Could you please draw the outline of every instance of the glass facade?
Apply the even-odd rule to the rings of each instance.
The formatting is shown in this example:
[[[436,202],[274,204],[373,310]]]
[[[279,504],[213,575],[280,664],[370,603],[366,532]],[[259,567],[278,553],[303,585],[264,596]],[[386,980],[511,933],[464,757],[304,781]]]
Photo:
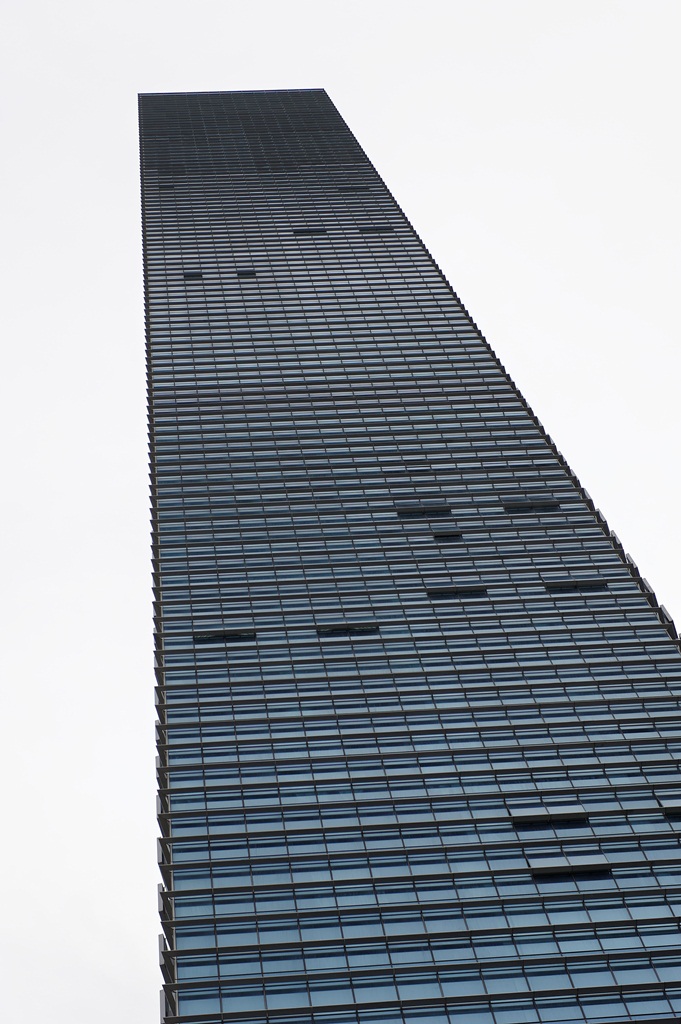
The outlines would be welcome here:
[[[164,1024],[499,1024],[681,1020],[681,782],[678,776],[681,655],[673,625],[500,364],[323,90],[143,95],[140,108],[152,481],[157,674],[163,997]]]

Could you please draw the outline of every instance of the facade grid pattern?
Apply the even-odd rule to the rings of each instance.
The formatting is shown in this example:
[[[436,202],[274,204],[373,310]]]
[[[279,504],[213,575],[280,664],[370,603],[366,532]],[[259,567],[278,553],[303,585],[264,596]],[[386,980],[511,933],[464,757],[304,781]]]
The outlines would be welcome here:
[[[323,90],[266,92],[143,95],[140,108],[154,561],[164,1024],[477,1024],[671,1022],[681,1018],[681,782],[679,778],[681,655],[674,625],[536,419]]]

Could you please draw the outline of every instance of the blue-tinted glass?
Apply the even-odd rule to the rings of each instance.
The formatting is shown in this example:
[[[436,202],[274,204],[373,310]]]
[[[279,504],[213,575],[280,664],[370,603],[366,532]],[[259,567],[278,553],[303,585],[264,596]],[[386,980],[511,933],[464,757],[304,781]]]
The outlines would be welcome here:
[[[270,1024],[514,1024],[526,1021],[619,1021],[669,1012],[659,990],[677,981],[679,817],[669,802],[678,792],[681,657],[673,629],[613,534],[536,420],[323,90],[151,95],[140,99],[156,604],[155,611],[165,1019],[184,1024],[228,1014]]]

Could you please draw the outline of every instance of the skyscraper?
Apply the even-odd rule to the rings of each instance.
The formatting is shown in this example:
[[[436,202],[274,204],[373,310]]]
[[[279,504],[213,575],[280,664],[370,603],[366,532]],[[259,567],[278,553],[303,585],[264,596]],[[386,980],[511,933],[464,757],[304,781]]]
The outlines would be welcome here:
[[[673,624],[465,311],[323,90],[141,96],[140,105],[156,603],[164,994],[165,1024],[446,1024],[674,1021],[681,1018],[679,703],[681,656]]]

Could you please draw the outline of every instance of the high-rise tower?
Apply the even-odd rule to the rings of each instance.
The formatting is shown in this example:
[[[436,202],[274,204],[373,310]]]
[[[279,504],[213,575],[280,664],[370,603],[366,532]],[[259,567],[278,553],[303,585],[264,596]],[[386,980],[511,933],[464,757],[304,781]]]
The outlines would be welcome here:
[[[679,707],[681,656],[672,623],[522,398],[323,91],[142,95],[140,103],[156,597],[164,997],[165,1024],[503,1024],[680,1020],[681,1004]]]

